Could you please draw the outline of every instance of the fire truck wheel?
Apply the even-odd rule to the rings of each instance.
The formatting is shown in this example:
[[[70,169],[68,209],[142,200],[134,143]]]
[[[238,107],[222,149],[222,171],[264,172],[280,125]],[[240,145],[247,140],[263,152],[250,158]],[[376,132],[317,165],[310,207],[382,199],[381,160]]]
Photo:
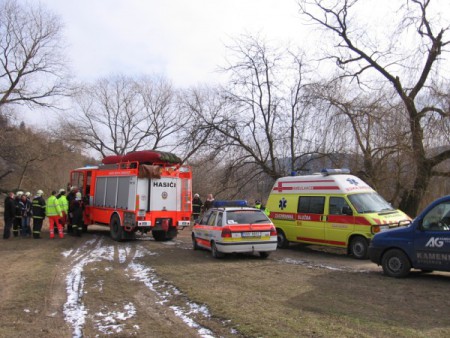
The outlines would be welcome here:
[[[353,256],[354,257],[358,259],[367,259],[368,257],[368,244],[367,240],[363,237],[361,236],[357,236],[353,238],[352,239],[350,243],[350,252]]]
[[[116,241],[122,241],[123,239],[123,229],[120,223],[120,219],[119,218],[116,214],[111,217],[110,226],[110,234],[112,239]]]
[[[163,241],[167,240],[166,236],[166,232],[164,231],[152,231],[152,234],[156,242],[157,241]]]
[[[195,240],[195,236],[196,235],[192,234],[192,241],[193,249],[195,250],[199,250],[200,248],[197,243],[196,238]]]
[[[224,257],[224,253],[223,253],[218,250],[216,245],[215,242],[212,242],[211,245],[212,256],[215,258],[220,258]]]

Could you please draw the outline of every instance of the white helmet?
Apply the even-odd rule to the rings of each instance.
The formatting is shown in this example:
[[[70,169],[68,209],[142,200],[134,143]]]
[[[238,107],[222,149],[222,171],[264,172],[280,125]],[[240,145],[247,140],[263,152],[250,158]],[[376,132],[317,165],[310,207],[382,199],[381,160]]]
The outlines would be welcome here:
[[[59,193],[65,193],[65,189],[63,188],[62,187],[59,191]]]
[[[38,195],[36,196],[41,196],[45,193],[41,190],[38,190],[36,194]]]
[[[24,194],[23,191],[17,191],[16,194],[16,196],[20,197],[21,196]]]
[[[29,192],[27,192],[24,194],[28,197],[32,196],[31,195],[31,193]]]

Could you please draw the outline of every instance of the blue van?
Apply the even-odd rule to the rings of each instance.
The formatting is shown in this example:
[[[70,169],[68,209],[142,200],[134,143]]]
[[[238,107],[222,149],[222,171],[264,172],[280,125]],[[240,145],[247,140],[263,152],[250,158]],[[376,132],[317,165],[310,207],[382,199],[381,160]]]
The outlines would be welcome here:
[[[392,277],[403,277],[407,276],[412,268],[421,270],[424,272],[430,272],[434,270],[445,271],[450,271],[450,194],[433,202],[418,216],[406,227],[401,227],[376,234],[371,241],[369,248],[369,257],[372,262],[381,265],[385,274]]]

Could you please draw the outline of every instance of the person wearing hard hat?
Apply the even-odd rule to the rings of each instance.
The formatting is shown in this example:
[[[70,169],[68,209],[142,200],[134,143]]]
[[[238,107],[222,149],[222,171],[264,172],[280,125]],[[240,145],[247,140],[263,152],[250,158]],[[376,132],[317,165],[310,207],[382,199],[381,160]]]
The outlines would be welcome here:
[[[55,197],[57,197],[60,208],[61,208],[62,216],[60,220],[61,225],[62,223],[63,231],[67,221],[67,220],[69,209],[68,201],[66,196],[66,192],[64,188],[62,188],[59,190],[59,194]]]
[[[38,190],[35,197],[33,198],[32,205],[33,230],[33,238],[35,239],[39,239],[42,237],[40,236],[44,218],[45,220],[46,204],[45,200],[43,197],[44,193],[42,190]]]
[[[202,210],[203,204],[202,200],[200,198],[199,194],[195,194],[192,203],[192,213],[194,222],[197,222],[200,216]]]
[[[56,197],[56,191],[52,191],[51,196],[47,199],[46,204],[46,215],[49,219],[49,223],[50,237],[52,240],[54,237],[54,228],[56,224],[58,231],[60,238],[64,238],[63,229],[62,224],[61,226],[60,220],[62,217],[62,212],[57,198]]]
[[[81,192],[76,192],[75,197],[76,198],[72,200],[70,204],[69,209],[71,215],[72,227],[72,233],[77,236],[81,236],[83,228],[83,214],[84,204],[83,204]]]
[[[72,233],[72,222],[73,224],[72,217],[72,212],[70,211],[71,205],[75,199],[78,192],[78,188],[76,186],[72,186],[71,188],[70,186],[70,191],[67,195],[67,198],[69,210],[67,220],[67,233]]]
[[[22,220],[22,212],[20,204],[21,198],[22,194],[23,196],[23,191],[17,191],[16,193],[14,203],[15,201],[15,217],[13,227],[13,234],[14,238],[19,236],[19,232],[21,228]]]

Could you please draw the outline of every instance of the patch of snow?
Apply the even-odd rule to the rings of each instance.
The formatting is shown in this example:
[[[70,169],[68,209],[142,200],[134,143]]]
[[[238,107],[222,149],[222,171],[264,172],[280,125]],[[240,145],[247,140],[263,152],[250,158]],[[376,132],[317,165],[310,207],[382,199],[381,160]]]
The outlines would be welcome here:
[[[97,329],[101,332],[105,334],[110,334],[119,333],[123,331],[125,323],[120,323],[121,321],[123,322],[130,318],[134,317],[136,314],[136,310],[134,305],[131,302],[123,306],[124,312],[118,311],[100,312],[95,314],[93,320],[96,324]],[[100,317],[100,319],[95,319],[96,317]],[[103,308],[106,310],[106,307]]]

